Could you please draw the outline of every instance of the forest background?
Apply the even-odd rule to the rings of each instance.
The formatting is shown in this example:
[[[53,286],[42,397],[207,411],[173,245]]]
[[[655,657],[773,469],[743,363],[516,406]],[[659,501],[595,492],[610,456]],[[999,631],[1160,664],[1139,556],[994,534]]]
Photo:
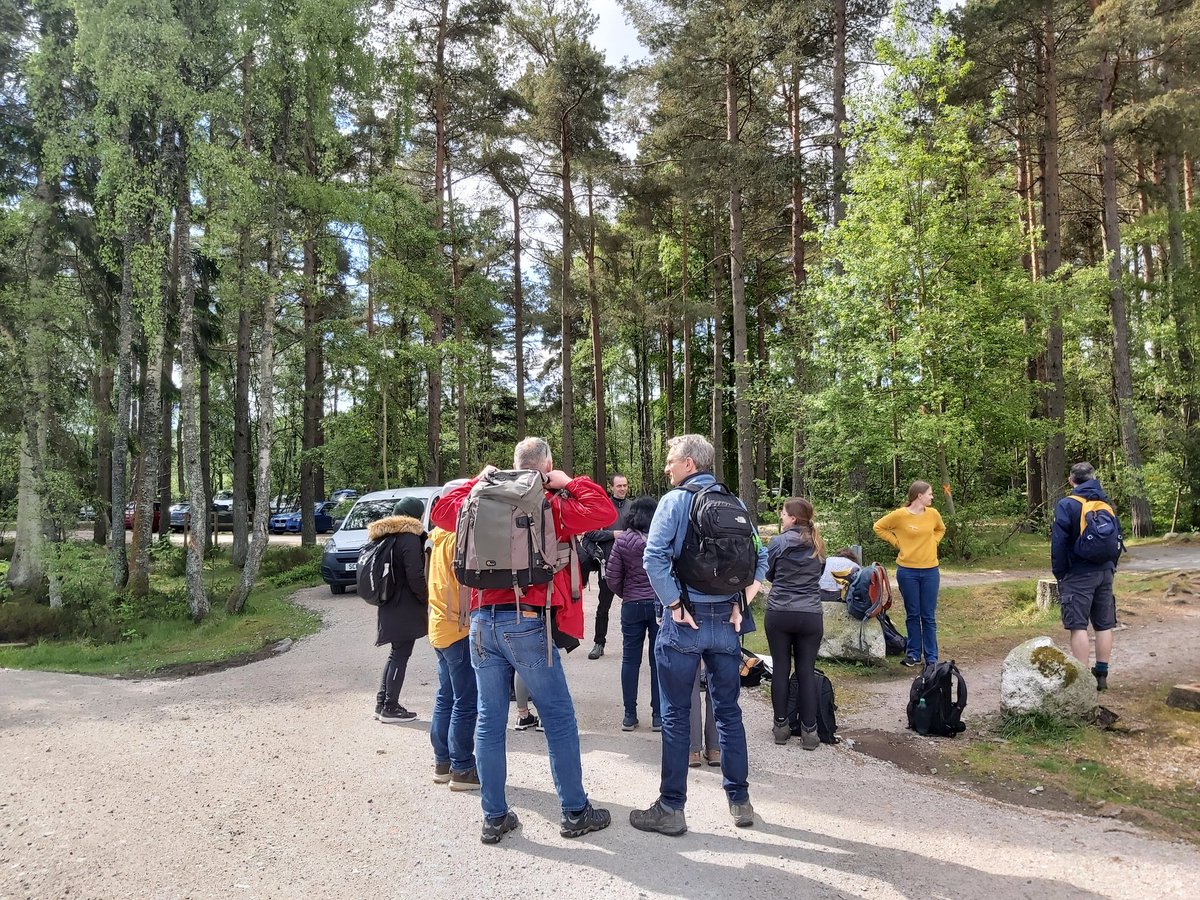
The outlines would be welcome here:
[[[718,475],[768,518],[781,495],[810,495],[835,538],[855,538],[918,477],[936,483],[955,553],[982,518],[1042,529],[1076,458],[1094,462],[1133,535],[1200,526],[1196,157],[1200,149],[1200,11],[1184,0],[973,0],[945,15],[927,1],[623,0],[647,59],[613,67],[592,42],[596,21],[585,0],[0,0],[0,349],[9,386],[0,398],[0,509],[15,526],[5,592],[52,607],[61,605],[77,511],[90,504],[113,591],[145,595],[154,545],[152,507],[182,498],[208,511],[216,489],[233,489],[232,563],[242,573],[226,604],[239,611],[261,570],[271,498],[295,495],[304,511],[335,489],[434,484],[505,459],[520,436],[545,435],[566,471],[627,474],[634,492],[661,492],[664,437],[691,430],[716,437]],[[206,517],[193,515],[184,565],[190,617],[206,617]],[[131,543],[119,540],[126,501],[137,504]],[[304,515],[302,542],[316,543],[312,516]]]

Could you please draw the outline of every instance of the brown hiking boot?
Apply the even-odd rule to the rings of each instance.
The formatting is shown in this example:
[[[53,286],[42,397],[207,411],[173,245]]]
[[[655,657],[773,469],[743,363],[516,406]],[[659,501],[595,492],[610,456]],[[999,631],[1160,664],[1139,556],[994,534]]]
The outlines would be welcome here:
[[[480,783],[476,768],[472,768],[463,772],[451,772],[449,780],[451,791],[466,791],[479,789]]]

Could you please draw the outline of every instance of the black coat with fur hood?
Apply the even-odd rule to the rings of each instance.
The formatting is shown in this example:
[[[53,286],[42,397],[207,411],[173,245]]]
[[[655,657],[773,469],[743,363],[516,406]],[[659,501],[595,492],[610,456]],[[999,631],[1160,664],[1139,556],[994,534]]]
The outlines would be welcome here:
[[[419,520],[408,516],[391,516],[371,522],[368,528],[368,541],[387,543],[382,551],[390,555],[391,570],[394,574],[388,601],[377,608],[377,646],[397,642],[415,640],[428,634],[427,589],[425,573],[424,535]]]

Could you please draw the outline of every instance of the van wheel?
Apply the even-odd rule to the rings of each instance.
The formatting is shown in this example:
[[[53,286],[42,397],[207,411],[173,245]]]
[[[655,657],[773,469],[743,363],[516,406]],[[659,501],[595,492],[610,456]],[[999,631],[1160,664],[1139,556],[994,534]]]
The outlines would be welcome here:
[[[346,590],[346,586],[338,584],[331,584],[330,587],[331,593],[335,595],[341,595],[345,594]]]

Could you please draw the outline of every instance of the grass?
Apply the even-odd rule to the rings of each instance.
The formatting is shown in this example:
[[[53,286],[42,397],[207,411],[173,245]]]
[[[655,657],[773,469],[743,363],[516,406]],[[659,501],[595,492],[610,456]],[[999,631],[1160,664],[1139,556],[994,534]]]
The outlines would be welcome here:
[[[322,617],[289,601],[298,588],[321,583],[319,573],[311,573],[309,564],[258,582],[241,614],[231,616],[225,612],[224,603],[240,572],[218,557],[205,569],[205,582],[212,608],[207,618],[198,625],[187,618],[143,616],[127,624],[126,639],[116,643],[102,643],[89,639],[43,640],[29,647],[0,647],[0,667],[102,675],[146,675],[165,668],[189,664],[217,662],[250,654],[285,638],[299,639],[320,629]],[[155,572],[152,576],[153,588],[165,595],[176,594],[185,587],[185,578]],[[156,568],[167,569],[165,562]]]
[[[1121,808],[1154,829],[1200,844],[1200,783],[1195,780],[1193,765],[1200,754],[1200,718],[1165,706],[1166,688],[1152,689],[1134,702],[1141,720],[1133,731],[1108,731],[1089,725],[1072,726],[1045,719],[1008,719],[996,716],[983,725],[983,738],[963,744],[942,746],[948,766],[953,774],[1060,790],[1078,802],[1097,807],[1107,804]],[[1167,775],[1171,768],[1186,773],[1181,777]]]

